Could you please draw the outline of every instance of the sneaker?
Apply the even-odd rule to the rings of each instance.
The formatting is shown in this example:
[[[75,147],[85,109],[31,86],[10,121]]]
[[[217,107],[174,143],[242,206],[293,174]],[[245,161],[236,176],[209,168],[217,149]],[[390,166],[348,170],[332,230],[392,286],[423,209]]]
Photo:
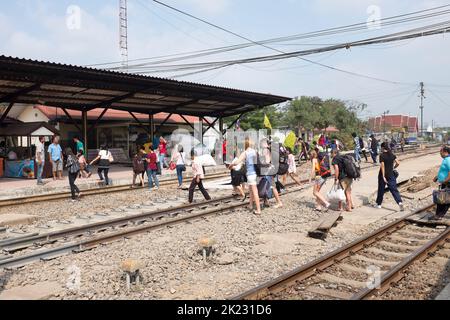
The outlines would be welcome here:
[[[403,203],[399,203],[400,210],[401,212],[405,211],[405,208]]]
[[[153,190],[155,190],[155,191],[160,189],[158,188],[160,187],[154,187]]]
[[[375,204],[374,207],[378,209],[382,209],[382,206],[380,205]]]

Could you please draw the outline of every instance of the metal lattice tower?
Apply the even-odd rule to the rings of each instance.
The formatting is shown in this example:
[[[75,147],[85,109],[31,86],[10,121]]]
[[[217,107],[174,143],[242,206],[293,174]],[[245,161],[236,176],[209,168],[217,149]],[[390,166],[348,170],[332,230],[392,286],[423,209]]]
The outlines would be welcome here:
[[[120,37],[119,42],[120,51],[122,58],[122,65],[126,67],[128,66],[128,32],[127,27],[128,29],[127,7],[127,0],[119,0],[120,11],[119,16],[119,26],[120,28],[119,33]]]

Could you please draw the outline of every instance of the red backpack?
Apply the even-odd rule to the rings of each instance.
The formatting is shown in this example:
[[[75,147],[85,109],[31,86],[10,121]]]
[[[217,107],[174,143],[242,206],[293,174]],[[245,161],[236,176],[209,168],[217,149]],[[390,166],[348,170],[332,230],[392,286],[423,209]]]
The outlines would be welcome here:
[[[331,176],[331,170],[329,158],[327,154],[325,153],[319,153],[318,159],[320,168],[320,176],[323,178],[327,178]]]

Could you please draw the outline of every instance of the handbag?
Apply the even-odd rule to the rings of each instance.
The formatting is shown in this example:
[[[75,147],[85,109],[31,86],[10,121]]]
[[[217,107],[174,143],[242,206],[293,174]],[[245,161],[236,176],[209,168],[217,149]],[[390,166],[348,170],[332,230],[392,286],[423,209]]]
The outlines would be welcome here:
[[[114,162],[114,158],[111,152],[109,150],[108,152],[108,159],[110,163],[113,163]]]
[[[184,158],[182,153],[180,153],[181,158],[183,163],[181,169],[182,172],[185,172],[186,171],[186,167]]]
[[[433,193],[433,203],[437,205],[449,205],[450,203],[450,188],[441,188],[437,190],[434,190]]]
[[[334,202],[345,201],[346,199],[344,190],[343,190],[339,184],[334,184],[331,189],[327,194],[327,198],[330,202]]]
[[[169,165],[169,169],[172,171],[176,169],[176,163],[172,161],[171,161]]]

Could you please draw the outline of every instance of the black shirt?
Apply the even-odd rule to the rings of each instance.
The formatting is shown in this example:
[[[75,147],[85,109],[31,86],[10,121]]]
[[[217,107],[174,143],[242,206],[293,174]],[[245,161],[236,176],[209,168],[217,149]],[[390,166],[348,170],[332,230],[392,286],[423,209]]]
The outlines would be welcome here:
[[[332,163],[333,167],[334,165],[338,165],[339,169],[339,180],[343,179],[346,177],[344,164],[342,156],[338,155],[337,156],[333,158]]]
[[[380,156],[380,163],[384,163],[385,169],[385,175],[386,179],[388,179],[395,175],[394,174],[393,172],[394,170],[394,164],[396,157],[392,152],[383,152]],[[382,172],[380,167],[380,169],[379,176],[382,177]]]

